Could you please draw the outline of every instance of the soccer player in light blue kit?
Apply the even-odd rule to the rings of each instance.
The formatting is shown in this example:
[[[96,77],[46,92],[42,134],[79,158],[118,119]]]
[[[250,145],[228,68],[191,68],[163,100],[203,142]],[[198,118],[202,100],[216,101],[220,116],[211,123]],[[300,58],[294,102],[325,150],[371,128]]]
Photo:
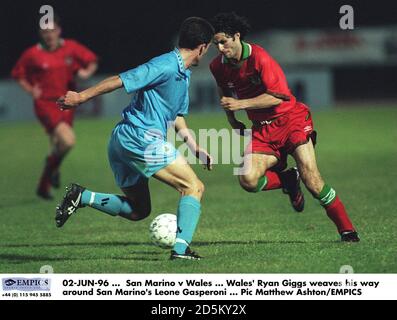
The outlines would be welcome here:
[[[188,145],[191,151],[211,170],[212,166],[212,159],[208,152],[198,146],[189,132],[183,116],[187,114],[189,101],[188,90],[191,72],[189,68],[198,64],[209,48],[213,35],[213,28],[205,19],[192,17],[185,20],[180,28],[178,46],[173,51],[154,58],[148,62],[124,73],[106,79],[98,84],[79,93],[70,91],[57,101],[62,109],[74,108],[94,97],[124,87],[127,93],[136,92],[130,104],[122,113],[123,120],[117,124],[112,133],[108,149],[109,160],[117,183],[126,196],[122,196],[91,191],[77,184],[71,184],[61,204],[56,208],[56,227],[61,227],[78,208],[89,206],[113,216],[119,216],[134,221],[142,220],[150,214],[151,206],[148,178],[152,176],[176,189],[181,195],[177,213],[178,228],[175,245],[171,253],[171,259],[185,259],[198,260],[202,258],[189,248],[199,219],[201,208],[200,202],[204,191],[204,186],[185,159],[180,155],[173,145],[166,142],[166,130],[172,122],[177,132]]]

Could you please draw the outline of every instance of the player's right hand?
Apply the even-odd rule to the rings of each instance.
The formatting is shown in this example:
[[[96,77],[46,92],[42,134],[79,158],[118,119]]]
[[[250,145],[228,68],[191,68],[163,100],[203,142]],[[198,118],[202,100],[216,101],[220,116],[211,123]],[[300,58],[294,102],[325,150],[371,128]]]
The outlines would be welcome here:
[[[76,92],[70,91],[68,91],[65,96],[60,97],[57,101],[57,104],[60,108],[64,110],[67,109],[71,109],[77,107],[81,102],[80,94]]]
[[[198,147],[196,151],[196,157],[203,163],[204,167],[204,169],[208,169],[210,172],[213,168],[213,160],[212,156],[208,153],[208,151],[200,147]]]
[[[34,85],[32,88],[31,94],[33,98],[34,100],[35,98],[35,100],[40,98],[42,93],[42,91],[40,87],[38,86],[40,85]]]

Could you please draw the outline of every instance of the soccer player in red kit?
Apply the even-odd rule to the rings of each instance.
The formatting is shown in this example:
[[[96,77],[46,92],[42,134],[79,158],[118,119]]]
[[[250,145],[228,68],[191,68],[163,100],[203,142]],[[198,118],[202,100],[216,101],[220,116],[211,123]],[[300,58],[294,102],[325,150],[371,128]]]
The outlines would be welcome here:
[[[76,75],[82,79],[87,79],[97,70],[97,56],[89,49],[73,40],[61,38],[61,27],[58,18],[55,18],[53,29],[39,29],[40,42],[26,50],[18,60],[12,71],[12,75],[26,92],[30,94],[33,98],[35,114],[45,129],[50,138],[51,150],[46,159],[46,163],[37,188],[37,195],[45,199],[53,199],[50,192],[51,186],[56,188],[60,186],[59,175],[59,167],[65,156],[75,144],[75,136],[72,128],[73,124],[74,110],[60,110],[55,101],[69,90],[75,90],[75,84],[74,79]]]
[[[342,241],[353,242],[359,241],[359,236],[349,218],[344,206],[333,188],[324,182],[317,167],[314,149],[314,145],[316,141],[316,133],[313,128],[313,123],[309,108],[305,104],[298,102],[289,89],[284,73],[276,61],[260,46],[244,42],[243,39],[249,28],[247,21],[234,13],[222,13],[213,18],[213,24],[215,31],[214,42],[220,53],[210,64],[211,71],[216,81],[221,98],[221,105],[226,112],[230,125],[241,132],[246,126],[235,118],[235,111],[245,110],[252,123],[252,140],[244,155],[244,167],[249,169],[239,176],[240,185],[248,192],[257,192],[281,188],[289,195],[292,205],[297,212],[304,210],[304,200],[300,185],[300,177],[306,187],[324,208],[328,216],[336,226]],[[296,160],[297,168],[286,170],[288,153]]]

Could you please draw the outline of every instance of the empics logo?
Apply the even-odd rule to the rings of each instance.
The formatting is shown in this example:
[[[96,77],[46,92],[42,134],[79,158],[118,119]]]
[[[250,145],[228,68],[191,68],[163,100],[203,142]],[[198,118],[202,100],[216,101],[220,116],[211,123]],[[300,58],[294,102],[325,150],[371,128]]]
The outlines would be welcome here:
[[[11,279],[7,279],[6,281],[5,279],[5,285],[7,286],[11,286],[15,284],[16,282],[16,281]]]
[[[51,284],[51,280],[47,278],[30,278],[32,279],[26,278],[3,278],[2,281],[2,285],[3,291],[10,291],[14,290],[23,291],[50,291]]]

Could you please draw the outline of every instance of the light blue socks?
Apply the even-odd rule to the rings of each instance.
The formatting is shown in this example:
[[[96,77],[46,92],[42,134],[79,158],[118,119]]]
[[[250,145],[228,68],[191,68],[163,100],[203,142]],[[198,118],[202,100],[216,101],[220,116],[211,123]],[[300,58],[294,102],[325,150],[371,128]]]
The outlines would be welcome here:
[[[119,215],[120,213],[126,215],[131,214],[133,211],[131,204],[125,197],[118,196],[113,194],[98,193],[87,190],[85,190],[82,194],[81,204],[85,206],[89,206],[113,216]]]
[[[195,198],[191,196],[183,196],[180,200],[177,213],[177,220],[178,226],[176,238],[176,243],[174,246],[173,250],[180,254],[184,254],[186,249],[191,242],[197,226],[200,217],[201,209],[201,205],[199,201]]]

